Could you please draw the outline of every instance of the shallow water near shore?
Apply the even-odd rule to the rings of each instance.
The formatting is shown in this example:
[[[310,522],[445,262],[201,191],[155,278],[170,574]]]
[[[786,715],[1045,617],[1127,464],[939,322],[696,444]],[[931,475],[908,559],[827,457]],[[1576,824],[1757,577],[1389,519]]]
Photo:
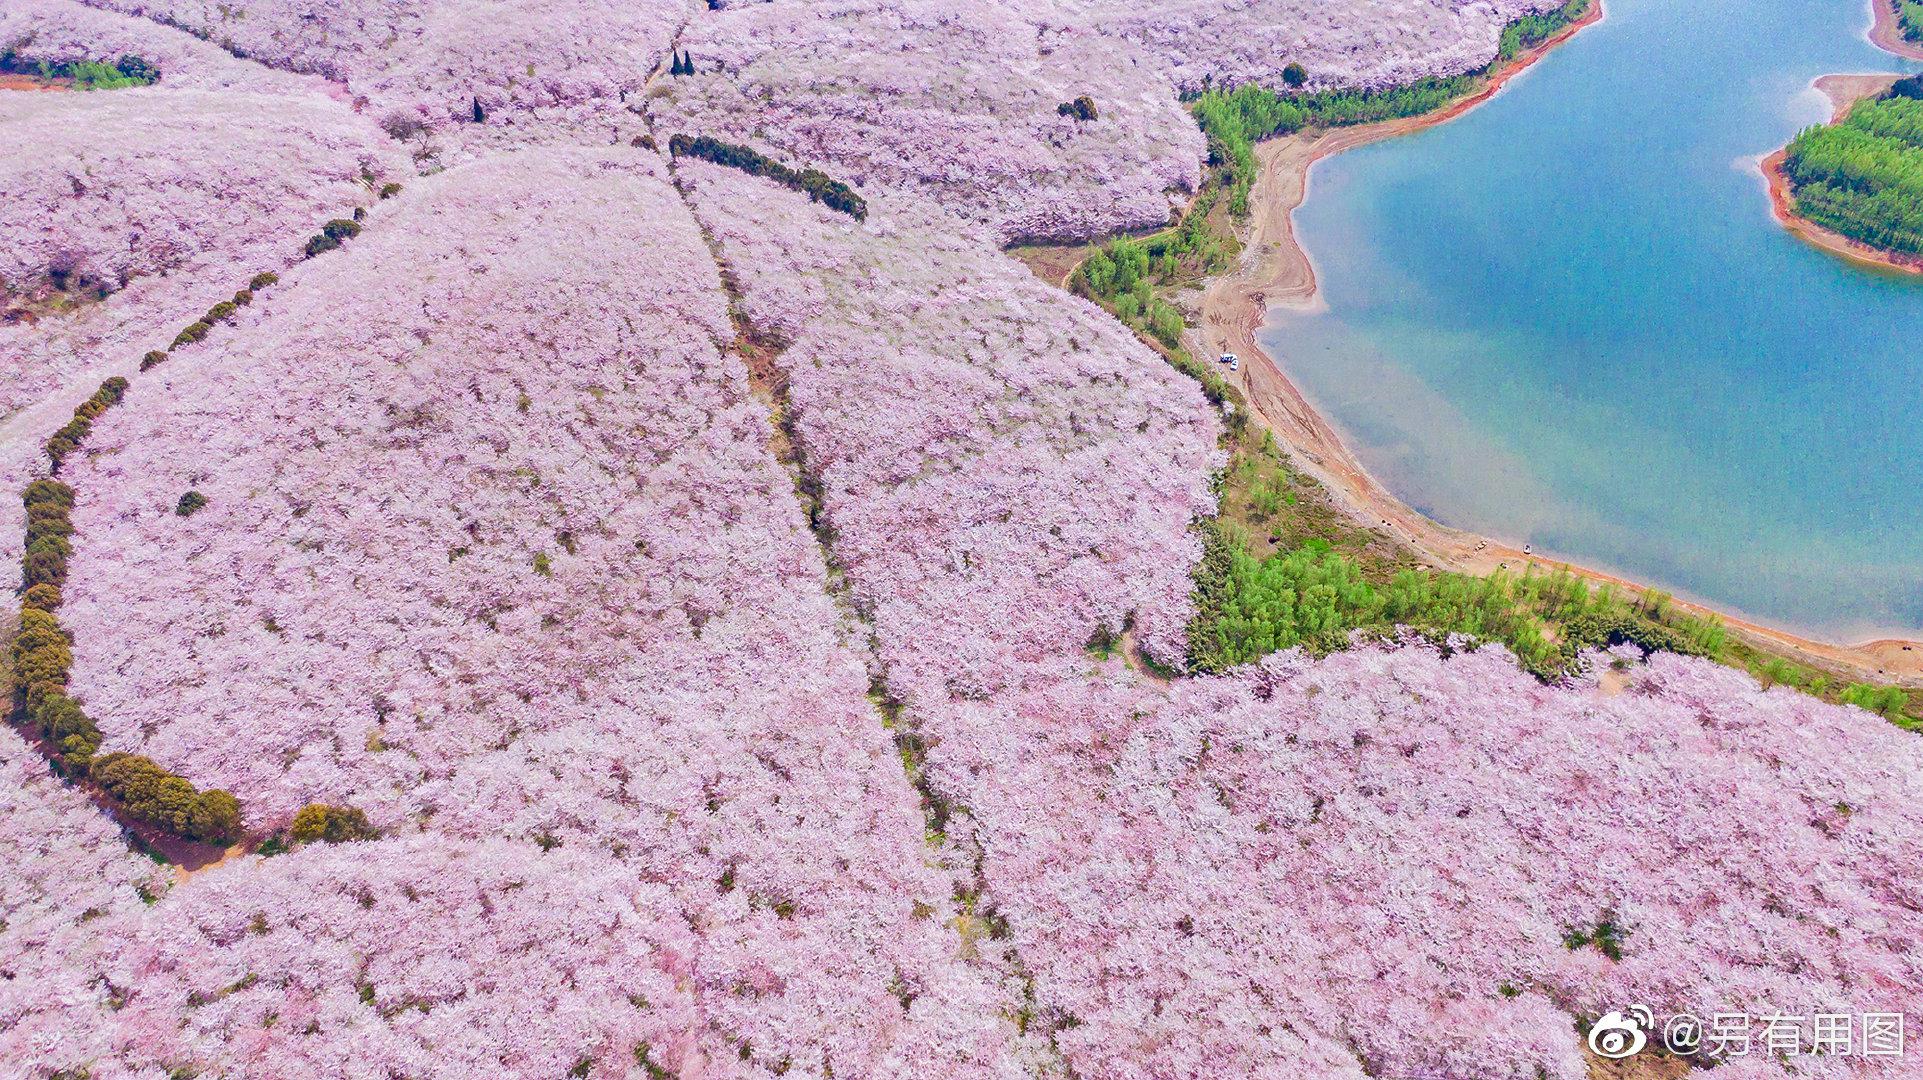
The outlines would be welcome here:
[[[1868,11],[1856,0],[1796,0],[1756,6],[1727,1],[1609,0],[1607,21],[1580,34],[1481,107],[1447,124],[1345,153],[1317,164],[1296,229],[1317,267],[1326,310],[1272,313],[1261,341],[1391,491],[1437,520],[1644,581],[1780,626],[1841,640],[1923,631],[1923,280],[1867,271],[1805,245],[1774,221],[1755,160],[1830,112],[1809,81],[1828,72],[1917,70],[1864,40]]]

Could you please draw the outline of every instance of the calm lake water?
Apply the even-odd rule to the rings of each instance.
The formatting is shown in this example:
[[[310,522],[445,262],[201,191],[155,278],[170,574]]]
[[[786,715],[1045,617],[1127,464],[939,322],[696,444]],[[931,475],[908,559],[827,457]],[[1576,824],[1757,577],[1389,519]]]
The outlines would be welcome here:
[[[1868,10],[1857,0],[1608,0],[1608,17],[1524,74],[1488,104],[1449,124],[1340,155],[1318,165],[1297,228],[1320,273],[1326,313],[1273,312],[1262,340],[1391,491],[1438,520],[1641,579],[1776,624],[1840,639],[1923,630],[1923,282],[1860,270],[1799,243],[1773,221],[1755,160],[1829,112],[1809,81],[1828,72],[1916,70],[1863,40]]]

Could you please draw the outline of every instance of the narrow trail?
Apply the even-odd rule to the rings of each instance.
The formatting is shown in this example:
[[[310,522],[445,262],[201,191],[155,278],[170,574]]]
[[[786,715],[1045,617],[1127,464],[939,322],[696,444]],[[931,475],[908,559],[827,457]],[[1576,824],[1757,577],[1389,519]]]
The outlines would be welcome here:
[[[798,427],[786,372],[779,363],[788,343],[767,339],[739,310],[740,297],[730,260],[701,217],[669,154],[657,150],[667,162],[668,175],[688,214],[696,220],[728,297],[738,339],[732,344],[747,368],[749,394],[769,411],[769,450],[794,483],[794,496],[824,569],[824,590],[858,639],[851,641],[870,676],[870,713],[889,739],[922,815],[927,853],[940,861],[961,892],[955,897],[957,909],[948,922],[958,959],[994,976],[1011,994],[1010,1006],[1031,1015],[1035,1010],[1035,980],[999,913],[985,899],[989,891],[982,850],[961,845],[949,836],[952,816],[967,809],[955,798],[943,795],[930,773],[926,760],[932,741],[910,708],[888,692],[888,669],[873,616],[857,599],[837,553],[819,481]],[[1047,1053],[1063,1074],[1074,1077],[1050,1030],[1047,1034]]]
[[[1171,679],[1156,668],[1141,648],[1137,631],[1131,624],[1123,632],[1119,640],[1119,645],[1125,664],[1138,676],[1150,684],[1165,691],[1171,686]]]
[[[1328,490],[1336,503],[1362,523],[1402,542],[1439,568],[1477,574],[1536,565],[1567,570],[1594,582],[1640,591],[1646,586],[1602,570],[1537,557],[1496,540],[1437,523],[1401,501],[1370,474],[1342,439],[1257,339],[1272,306],[1313,312],[1320,302],[1314,264],[1295,236],[1292,215],[1307,194],[1312,167],[1319,160],[1365,144],[1417,131],[1459,117],[1496,94],[1509,80],[1575,34],[1604,19],[1600,3],[1581,20],[1520,56],[1477,94],[1435,114],[1352,127],[1304,132],[1264,142],[1257,147],[1259,171],[1250,200],[1252,212],[1240,265],[1210,283],[1203,294],[1198,356],[1232,352],[1244,360],[1241,371],[1229,377],[1243,390],[1258,421],[1271,430],[1297,464]],[[1673,606],[1692,615],[1718,617],[1733,635],[1757,647],[1853,677],[1923,687],[1923,642],[1883,639],[1848,645],[1819,641],[1744,619],[1699,603],[1677,600]]]

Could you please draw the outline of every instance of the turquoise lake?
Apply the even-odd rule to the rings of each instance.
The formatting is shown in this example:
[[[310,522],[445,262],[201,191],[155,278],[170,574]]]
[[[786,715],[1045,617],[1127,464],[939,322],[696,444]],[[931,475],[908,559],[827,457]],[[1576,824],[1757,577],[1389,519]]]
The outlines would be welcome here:
[[[1500,95],[1454,122],[1321,161],[1295,223],[1319,273],[1325,312],[1273,311],[1262,341],[1391,491],[1435,519],[1646,582],[1776,625],[1839,640],[1923,632],[1923,281],[1861,270],[1798,242],[1773,220],[1756,160],[1830,112],[1809,81],[1823,73],[1918,70],[1866,42],[1867,7],[1853,1],[1609,0],[1607,17],[1515,79]]]

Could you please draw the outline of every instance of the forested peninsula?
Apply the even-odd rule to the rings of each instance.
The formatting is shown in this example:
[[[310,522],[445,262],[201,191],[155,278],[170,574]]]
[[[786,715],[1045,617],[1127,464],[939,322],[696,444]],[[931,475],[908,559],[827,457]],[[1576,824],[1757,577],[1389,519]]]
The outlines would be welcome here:
[[[1778,169],[1788,188],[1791,212],[1803,220],[1888,256],[1887,263],[1923,271],[1923,75],[1896,81],[1885,93],[1856,102],[1834,123],[1806,128],[1784,149]]]

